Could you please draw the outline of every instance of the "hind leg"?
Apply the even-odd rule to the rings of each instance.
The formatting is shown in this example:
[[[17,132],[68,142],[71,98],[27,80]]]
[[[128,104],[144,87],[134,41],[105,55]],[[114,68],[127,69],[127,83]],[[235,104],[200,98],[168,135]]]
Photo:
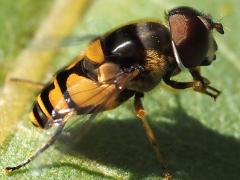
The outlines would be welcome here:
[[[4,174],[8,174],[8,173],[21,168],[25,166],[31,162],[43,152],[51,146],[57,139],[61,134],[63,130],[65,123],[61,123],[63,124],[59,124],[55,132],[49,140],[45,143],[35,152],[27,159],[23,161],[17,165],[16,166],[6,167],[3,169],[4,173]]]
[[[10,78],[11,83],[12,82],[23,83],[31,85],[36,87],[40,89],[42,89],[45,85],[45,84],[40,82],[36,82],[31,80],[18,78]]]

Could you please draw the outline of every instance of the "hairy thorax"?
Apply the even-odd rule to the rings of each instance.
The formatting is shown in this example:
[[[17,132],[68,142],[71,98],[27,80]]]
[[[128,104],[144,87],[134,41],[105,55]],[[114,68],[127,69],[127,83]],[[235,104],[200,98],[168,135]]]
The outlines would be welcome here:
[[[129,84],[128,89],[129,89],[140,92],[145,92],[149,91],[155,87],[157,85],[158,85],[161,80],[161,79],[166,72],[168,67],[170,63],[169,57],[164,55],[163,54],[151,49],[145,51],[145,60],[144,69],[147,71],[143,73],[133,81]]]

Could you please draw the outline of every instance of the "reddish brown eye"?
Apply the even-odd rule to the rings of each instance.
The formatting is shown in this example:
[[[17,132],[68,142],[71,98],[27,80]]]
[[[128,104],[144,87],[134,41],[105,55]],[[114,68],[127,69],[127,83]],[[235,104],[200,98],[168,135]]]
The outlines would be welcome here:
[[[168,17],[170,28],[172,39],[173,40],[175,44],[180,58],[184,66],[188,68],[192,68],[200,65],[205,57],[207,53],[208,47],[208,30],[204,24],[200,19],[201,18],[197,17],[202,15],[193,9],[186,7],[180,7],[169,12]]]

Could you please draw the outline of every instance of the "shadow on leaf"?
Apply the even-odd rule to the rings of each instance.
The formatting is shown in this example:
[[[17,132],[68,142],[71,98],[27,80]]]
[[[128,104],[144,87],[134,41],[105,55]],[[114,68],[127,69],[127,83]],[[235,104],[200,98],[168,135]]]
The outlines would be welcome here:
[[[240,158],[240,143],[232,137],[224,136],[212,130],[205,127],[196,119],[188,115],[183,109],[177,95],[176,100],[178,105],[176,109],[171,109],[166,113],[161,115],[173,121],[172,123],[150,123],[153,129],[160,145],[160,150],[164,153],[174,177],[188,179],[238,179],[240,166],[239,162]],[[137,179],[152,176],[160,176],[161,172],[160,167],[148,142],[144,130],[141,126],[141,123],[135,119],[115,120],[109,119],[92,124],[90,131],[79,141],[73,144],[71,140],[80,134],[78,126],[71,130],[71,136],[62,136],[60,140],[57,144],[57,148],[66,153],[77,157],[83,156],[107,166],[112,167],[119,168],[130,173],[132,179]],[[153,115],[160,116],[158,113]]]

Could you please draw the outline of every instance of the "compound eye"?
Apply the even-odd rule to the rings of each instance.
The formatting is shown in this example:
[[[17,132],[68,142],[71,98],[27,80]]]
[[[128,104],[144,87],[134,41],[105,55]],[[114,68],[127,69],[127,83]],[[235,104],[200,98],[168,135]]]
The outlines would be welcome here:
[[[169,12],[168,17],[171,35],[183,65],[188,68],[192,68],[201,65],[201,64],[203,60],[206,56],[208,49],[208,36],[209,32],[208,30],[202,21],[198,18],[200,14],[198,12],[191,8],[185,7],[180,7]]]

